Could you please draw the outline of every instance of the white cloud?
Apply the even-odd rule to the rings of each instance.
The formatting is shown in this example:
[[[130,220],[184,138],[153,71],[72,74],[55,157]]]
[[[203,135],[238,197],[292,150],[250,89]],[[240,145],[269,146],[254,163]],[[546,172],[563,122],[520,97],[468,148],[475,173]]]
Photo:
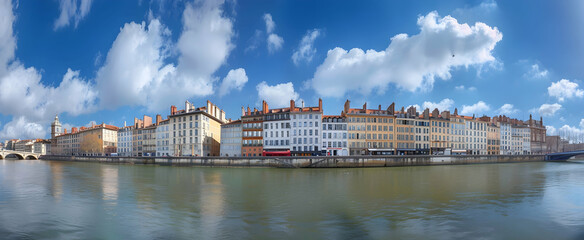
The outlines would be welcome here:
[[[95,103],[97,98],[97,94],[90,83],[84,80],[79,77],[79,71],[68,70],[58,87],[45,86],[41,81],[41,74],[33,67],[25,68],[18,63],[14,63],[5,76],[0,78],[0,88],[3,91],[0,95],[0,112],[6,115],[13,115],[13,120],[21,116],[26,117],[26,121],[41,122],[46,122],[54,114],[66,112],[72,115],[76,115],[90,112],[95,110]],[[24,126],[22,124],[13,126]]]
[[[307,32],[303,37],[297,49],[293,52],[292,59],[294,63],[294,64],[298,65],[301,61],[311,62],[311,61],[314,56],[316,52],[316,50],[313,45],[315,40],[320,34],[320,30],[318,29],[314,29],[312,30]]]
[[[256,86],[258,93],[258,97],[259,101],[264,100],[270,105],[268,106],[275,108],[288,106],[291,100],[298,100],[299,95],[294,89],[293,83],[290,82],[286,83],[282,83],[272,86],[270,86],[264,81]]]
[[[107,55],[105,64],[98,72],[96,80],[100,94],[102,107],[115,108],[119,106],[130,105],[146,106],[150,112],[163,109],[174,103],[181,102],[188,98],[195,96],[207,96],[214,92],[214,84],[218,78],[211,76],[223,64],[231,51],[234,47],[232,42],[233,32],[233,22],[224,16],[222,11],[223,1],[206,1],[198,4],[187,3],[183,15],[183,30],[175,47],[170,42],[170,31],[155,18],[146,27],[146,23],[138,24],[133,22],[124,25],[113,44]],[[172,50],[176,50],[179,56],[177,65],[169,64],[164,64]]]
[[[557,135],[558,135],[557,129],[554,127],[550,125],[545,126],[546,128],[546,135],[550,136]]]
[[[466,89],[468,91],[473,91],[477,90],[476,87],[472,86],[467,88],[463,85],[458,85],[460,86],[455,86],[455,90],[464,91]]]
[[[557,97],[558,101],[562,102],[566,99],[570,99],[574,97],[578,97],[581,98],[584,96],[584,92],[582,89],[578,89],[579,85],[576,83],[565,79],[561,79],[561,80],[557,82],[553,82],[549,88],[548,86],[548,94],[553,97]]]
[[[2,0],[0,3],[0,77],[4,76],[8,70],[8,64],[14,57],[16,46],[16,40],[13,34],[13,24],[15,17],[12,11],[12,4],[11,0]]]
[[[495,60],[491,53],[497,43],[502,39],[502,35],[497,28],[493,28],[479,22],[471,26],[467,24],[460,24],[455,18],[448,16],[440,19],[436,12],[431,12],[425,16],[419,17],[417,22],[420,28],[420,33],[413,36],[399,34],[393,37],[389,46],[384,51],[369,50],[365,51],[356,47],[348,51],[338,47],[328,51],[326,59],[317,69],[309,84],[320,96],[328,96],[341,97],[348,91],[356,90],[365,96],[375,90],[379,93],[383,93],[391,82],[400,88],[411,91],[420,89],[427,90],[432,88],[435,78],[447,79],[451,77],[450,71],[456,67],[473,65],[478,66]]]
[[[5,125],[0,133],[0,139],[29,139],[44,138],[47,133],[46,132],[42,125],[35,122],[30,122],[26,117],[22,116],[15,118],[10,122]]]
[[[469,115],[476,114],[477,116],[485,113],[490,110],[490,107],[485,102],[481,101],[478,102],[472,105],[464,105],[462,106],[461,115]]]
[[[498,114],[505,115],[509,115],[517,113],[518,111],[519,110],[515,109],[513,104],[504,104],[497,110]]]
[[[265,13],[263,17],[265,22],[266,28],[266,32],[268,33],[272,33],[274,31],[275,27],[275,23],[272,18],[272,15],[268,13]]]
[[[584,129],[584,119],[581,119],[580,123],[579,124],[580,128]]]
[[[91,6],[92,0],[59,0],[59,4],[60,14],[58,18],[54,24],[54,30],[67,26],[71,23],[73,23],[75,28],[76,28],[81,20],[89,13]]]
[[[283,38],[274,33],[275,27],[276,25],[272,18],[272,14],[267,13],[263,16],[266,26],[266,31],[268,35],[267,40],[267,47],[269,52],[272,53],[282,48],[282,46],[284,42]]]
[[[540,115],[545,116],[553,116],[557,111],[561,109],[562,105],[558,104],[559,103],[555,103],[553,104],[542,104],[537,110]]]
[[[219,96],[223,96],[230,92],[233,89],[237,89],[235,90],[241,91],[243,87],[248,80],[248,78],[246,74],[245,69],[241,68],[237,68],[239,69],[233,69],[229,71],[227,75],[222,81],[221,85],[220,85],[218,94]]]
[[[284,42],[283,38],[277,35],[278,34],[270,33],[267,40],[268,51],[271,53],[272,53],[282,48],[283,42]]]
[[[532,64],[530,67],[529,71],[524,74],[524,78],[533,79],[539,79],[547,77],[548,73],[548,70],[544,69],[540,69],[540,68],[539,64]]]
[[[440,109],[439,110],[439,111],[443,111],[450,110],[453,105],[454,105],[454,101],[451,99],[446,98],[437,103],[433,102],[425,101],[422,106],[423,106],[423,110],[424,109],[428,108],[431,112],[432,111],[436,108]]]
[[[99,69],[96,79],[97,87],[100,91],[101,103],[102,107],[114,109],[120,106],[127,105],[146,105],[148,100],[154,100],[152,94],[153,87],[156,87],[169,80],[165,74],[175,74],[176,70],[172,64],[164,65],[164,59],[168,53],[168,46],[165,38],[171,33],[157,19],[153,19],[148,26],[143,22],[140,24],[132,22],[124,25],[121,29],[119,33],[107,55],[104,66]]]
[[[10,137],[19,132],[25,137],[30,135],[27,129],[34,129],[38,125],[48,125],[56,114],[66,113],[71,116],[93,112],[104,107],[112,109],[121,106],[145,106],[150,111],[165,109],[172,104],[194,96],[204,96],[214,93],[213,85],[218,79],[212,75],[224,62],[232,49],[233,25],[232,20],[224,16],[222,9],[223,1],[207,1],[194,3],[187,3],[183,15],[183,29],[176,46],[170,41],[170,31],[156,19],[152,19],[149,24],[126,23],[121,29],[96,76],[95,84],[80,77],[80,72],[68,69],[59,85],[55,87],[43,84],[41,72],[33,67],[26,68],[22,63],[13,60],[16,43],[12,27],[14,20],[11,0],[0,0],[0,64],[0,87],[3,91],[0,95],[0,112],[7,116],[12,116],[12,121],[4,125],[0,138]],[[164,64],[171,53],[178,54],[178,64]],[[89,5],[81,5],[77,12],[89,11]],[[46,132],[38,131],[39,135]]]

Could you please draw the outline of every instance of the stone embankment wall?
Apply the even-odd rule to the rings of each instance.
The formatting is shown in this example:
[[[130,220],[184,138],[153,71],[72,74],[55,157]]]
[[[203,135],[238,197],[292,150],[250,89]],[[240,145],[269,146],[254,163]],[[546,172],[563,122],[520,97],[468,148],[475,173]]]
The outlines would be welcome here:
[[[544,161],[544,155],[488,155],[430,156],[353,156],[333,157],[329,156],[325,157],[109,157],[87,156],[54,156],[46,155],[39,159],[44,160],[94,162],[124,164],[153,164],[167,166],[197,166],[220,167],[265,167],[288,168],[342,168],[375,167],[416,166],[441,165],[451,165],[495,163],[531,162]]]

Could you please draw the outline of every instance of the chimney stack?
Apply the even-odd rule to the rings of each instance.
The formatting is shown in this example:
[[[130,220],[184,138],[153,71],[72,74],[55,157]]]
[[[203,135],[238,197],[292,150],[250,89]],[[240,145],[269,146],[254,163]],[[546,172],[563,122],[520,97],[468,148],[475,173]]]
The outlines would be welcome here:
[[[157,114],[156,117],[156,125],[159,125],[162,120],[162,118],[160,114]]]
[[[262,102],[262,114],[267,114],[269,112],[269,108],[267,103],[264,99]]]
[[[171,111],[171,115],[175,115],[177,111],[177,110],[176,106],[172,105],[170,111]]]
[[[349,112],[350,106],[350,101],[347,99],[344,105],[344,112],[347,113]]]

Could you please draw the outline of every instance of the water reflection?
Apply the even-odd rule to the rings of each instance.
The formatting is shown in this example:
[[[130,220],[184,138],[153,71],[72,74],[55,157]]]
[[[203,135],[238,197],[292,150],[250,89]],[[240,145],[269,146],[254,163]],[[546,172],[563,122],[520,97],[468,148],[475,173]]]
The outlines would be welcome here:
[[[584,162],[567,162],[569,163],[555,164],[553,173],[550,171],[546,172],[546,180],[542,202],[546,206],[545,210],[553,221],[564,226],[582,226],[584,221]]]
[[[168,167],[94,164],[86,163],[8,161],[0,165],[0,236],[32,238],[75,239],[190,239],[279,238],[296,239],[319,238],[424,239],[428,238],[447,239],[557,239],[574,238],[584,226],[584,164],[562,163],[487,164],[483,165],[357,169],[247,169]]]
[[[57,201],[61,199],[61,195],[63,194],[63,165],[61,164],[55,164],[54,162],[50,162],[49,165],[50,165],[51,175],[51,185],[50,185],[52,195]]]
[[[102,183],[101,181],[103,196],[103,200],[110,201],[110,203],[115,204],[118,197],[118,166],[113,166],[107,165],[101,168],[102,174],[101,172],[101,177]]]
[[[201,190],[204,194],[200,194],[200,208],[201,228],[202,236],[207,239],[216,239],[218,236],[218,232],[224,213],[224,189],[221,178],[222,175],[217,171],[212,171],[208,172],[204,172],[201,176]]]

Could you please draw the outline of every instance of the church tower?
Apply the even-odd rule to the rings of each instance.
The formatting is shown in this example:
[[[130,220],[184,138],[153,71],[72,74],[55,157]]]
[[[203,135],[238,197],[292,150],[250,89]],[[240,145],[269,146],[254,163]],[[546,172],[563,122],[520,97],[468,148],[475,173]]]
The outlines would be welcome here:
[[[61,135],[62,131],[62,127],[59,121],[58,116],[59,115],[56,115],[54,121],[51,125],[51,138],[55,138],[56,136]]]

